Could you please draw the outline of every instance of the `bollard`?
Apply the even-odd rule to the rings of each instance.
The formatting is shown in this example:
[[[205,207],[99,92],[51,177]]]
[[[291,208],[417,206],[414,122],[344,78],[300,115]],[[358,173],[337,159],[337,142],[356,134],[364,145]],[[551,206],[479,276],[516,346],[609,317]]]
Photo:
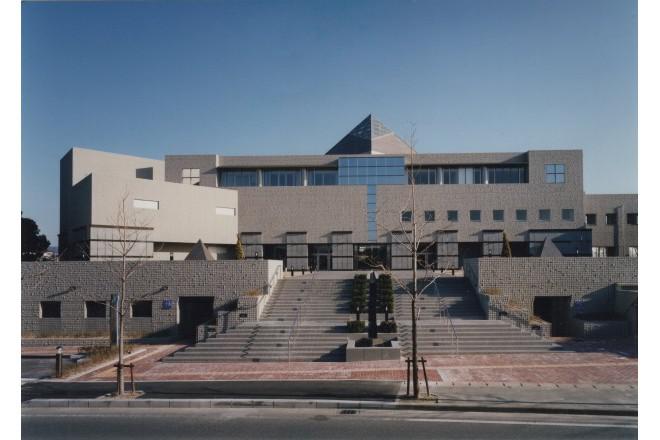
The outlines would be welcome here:
[[[294,275],[294,270],[292,267],[290,270],[291,277],[295,276]]]
[[[304,267],[300,270],[302,271],[302,275],[306,274],[305,273],[305,268]]]
[[[56,351],[56,355],[55,359],[56,359],[55,373],[57,378],[61,378],[63,374],[63,347],[61,346],[57,346]]]
[[[451,270],[452,275],[453,277],[455,273],[455,269],[453,267]]]

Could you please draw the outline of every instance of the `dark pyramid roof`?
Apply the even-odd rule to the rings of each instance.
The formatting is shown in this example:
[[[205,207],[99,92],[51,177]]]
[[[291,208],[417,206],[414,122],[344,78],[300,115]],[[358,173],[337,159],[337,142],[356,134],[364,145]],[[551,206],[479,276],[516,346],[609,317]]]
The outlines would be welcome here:
[[[201,239],[193,246],[190,252],[186,257],[185,260],[194,260],[211,261],[215,260],[215,259],[204,244]]]
[[[540,257],[562,257],[563,255],[552,240],[548,237],[546,237],[543,243],[542,251],[541,252]]]
[[[371,154],[401,154],[405,155],[410,154],[410,147],[399,136],[370,114],[325,154],[332,155]]]

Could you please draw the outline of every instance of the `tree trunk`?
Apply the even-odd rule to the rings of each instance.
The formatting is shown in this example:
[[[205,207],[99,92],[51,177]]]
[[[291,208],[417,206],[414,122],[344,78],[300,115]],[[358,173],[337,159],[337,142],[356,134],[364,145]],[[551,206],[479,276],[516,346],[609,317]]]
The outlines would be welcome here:
[[[419,382],[418,373],[417,350],[417,334],[416,309],[416,299],[414,295],[411,301],[412,313],[412,359],[413,357],[412,368],[413,394],[416,399],[419,398]]]
[[[126,281],[122,280],[121,296],[117,303],[117,307],[119,307],[119,338],[117,346],[118,348],[118,358],[117,381],[117,394],[121,396],[125,392],[123,367],[124,361],[123,351],[124,349],[124,320],[123,305],[125,294],[125,289]]]

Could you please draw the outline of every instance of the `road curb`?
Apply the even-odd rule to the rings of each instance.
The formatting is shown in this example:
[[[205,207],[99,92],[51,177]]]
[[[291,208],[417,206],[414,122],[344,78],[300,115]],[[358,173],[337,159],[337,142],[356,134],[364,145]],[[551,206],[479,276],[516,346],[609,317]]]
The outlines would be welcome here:
[[[491,412],[592,415],[638,416],[637,405],[621,405],[616,408],[608,406],[590,404],[580,405],[561,405],[509,403],[500,403],[492,405],[474,403],[454,404],[445,404],[441,402],[417,403],[401,401],[328,400],[322,399],[317,400],[303,399],[33,399],[22,403],[22,407],[33,408],[178,408],[253,408],[257,407],[266,408],[298,408],[356,410],[364,409],[434,411]]]

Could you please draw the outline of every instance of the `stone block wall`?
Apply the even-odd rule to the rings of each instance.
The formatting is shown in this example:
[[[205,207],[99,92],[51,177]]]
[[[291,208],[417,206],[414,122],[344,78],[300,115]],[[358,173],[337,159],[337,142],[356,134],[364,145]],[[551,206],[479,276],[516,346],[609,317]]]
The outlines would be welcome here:
[[[118,277],[115,273],[119,263],[80,261],[65,262],[48,262],[22,263],[22,284],[21,323],[22,333],[24,337],[55,336],[101,336],[108,335],[113,324],[113,309],[108,306],[111,296],[119,292],[120,286]],[[271,292],[282,273],[282,262],[265,260],[246,260],[240,261],[225,260],[221,261],[147,261],[128,280],[127,291],[130,298],[152,301],[152,317],[128,317],[125,325],[127,336],[170,335],[176,334],[179,319],[178,302],[179,297],[203,296],[214,298],[214,311],[226,308],[232,301],[236,301],[242,293],[256,289],[265,295]],[[105,318],[85,318],[85,301],[106,302]],[[61,318],[41,318],[41,301],[60,301]]]

